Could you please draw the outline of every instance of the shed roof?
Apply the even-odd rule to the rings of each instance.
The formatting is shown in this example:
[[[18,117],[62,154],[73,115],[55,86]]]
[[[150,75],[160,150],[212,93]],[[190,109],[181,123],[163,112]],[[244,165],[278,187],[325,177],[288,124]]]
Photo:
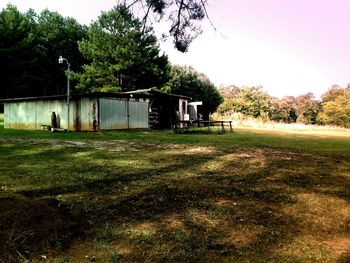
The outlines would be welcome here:
[[[154,95],[165,96],[176,97],[185,99],[192,100],[192,98],[187,96],[163,92],[155,88],[151,88],[147,89],[142,89],[133,91],[125,92],[121,93],[124,94],[137,94]]]
[[[96,92],[76,94],[71,94],[70,97],[71,99],[86,98],[86,97],[91,98],[129,98],[131,94],[134,98],[148,98],[154,96],[163,96],[176,97],[191,100],[191,98],[186,96],[162,92],[154,88],[148,89],[143,89],[127,92],[116,93],[104,92]],[[61,95],[48,96],[32,97],[14,98],[4,99],[0,99],[0,103],[11,102],[27,101],[44,100],[59,100],[66,99],[67,95],[63,94]]]
[[[91,92],[93,93],[75,94],[71,94],[70,97],[71,99],[86,98],[86,97],[91,98],[126,98],[130,97],[130,94],[124,93],[118,93],[98,92]],[[0,99],[0,102],[11,102],[24,101],[45,100],[57,100],[66,99],[68,95],[53,95],[55,96],[50,96],[30,97],[18,98]],[[151,96],[148,94],[135,94],[135,96],[133,97],[140,98],[147,98]]]

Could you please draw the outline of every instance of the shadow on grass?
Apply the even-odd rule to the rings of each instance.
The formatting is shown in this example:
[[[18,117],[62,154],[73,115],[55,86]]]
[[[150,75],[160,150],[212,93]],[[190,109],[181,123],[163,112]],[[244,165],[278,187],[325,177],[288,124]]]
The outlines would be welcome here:
[[[51,198],[55,205],[50,208],[54,210],[62,225],[58,224],[39,236],[44,240],[41,247],[31,248],[30,244],[38,238],[37,232],[42,221],[33,219],[38,215],[31,216],[22,225],[29,228],[30,233],[19,239],[23,243],[10,246],[8,241],[13,239],[13,229],[20,226],[10,223],[4,224],[7,237],[4,241],[7,259],[17,259],[26,251],[31,251],[26,256],[31,257],[43,249],[55,249],[64,254],[74,241],[103,244],[120,260],[135,262],[147,261],[158,262],[297,262],[313,261],[319,257],[319,247],[306,252],[303,248],[309,240],[299,240],[305,236],[313,236],[312,243],[329,235],[349,235],[349,221],[341,222],[343,227],[328,229],[326,233],[318,232],[317,224],[313,230],[300,212],[298,195],[309,194],[317,196],[326,195],[349,202],[349,178],[345,174],[349,165],[347,161],[320,156],[298,155],[288,152],[274,152],[268,149],[246,152],[242,150],[217,152],[177,153],[177,150],[152,149],[140,152],[112,153],[100,152],[89,155],[89,149],[71,148],[66,152],[61,149],[40,151],[16,160],[26,162],[25,168],[18,167],[18,173],[30,169],[34,173],[38,160],[49,162],[40,175],[40,180],[53,180],[44,176],[52,167],[53,162],[59,162],[60,166],[54,166],[56,175],[68,176],[81,175],[78,179],[73,179],[63,186],[54,186],[51,181],[42,189],[29,189],[16,191],[26,196],[29,204],[25,207],[35,207],[38,214],[45,214],[45,209],[35,203],[43,202],[43,198]],[[65,222],[72,222],[76,230],[75,235],[68,235],[69,229],[61,229]],[[19,211],[17,217],[26,217],[25,210],[18,210],[18,202],[14,200],[11,207]],[[115,160],[124,159],[135,160],[135,166],[121,164]],[[19,149],[8,149],[8,161],[24,148]],[[330,252],[321,258],[324,262],[330,261],[334,255]],[[77,158],[75,154],[84,152],[83,158]],[[348,258],[348,254],[343,254],[339,262]],[[60,241],[59,247],[55,247],[54,239]],[[111,257],[109,251],[101,260]],[[45,220],[56,222],[49,216]],[[137,161],[144,164],[137,167]],[[50,235],[52,231],[56,233],[54,237]],[[92,248],[87,246],[86,253]],[[285,210],[290,207],[297,210]],[[65,207],[63,213],[60,207]],[[321,215],[328,218],[328,214]],[[83,170],[86,174],[81,176]]]

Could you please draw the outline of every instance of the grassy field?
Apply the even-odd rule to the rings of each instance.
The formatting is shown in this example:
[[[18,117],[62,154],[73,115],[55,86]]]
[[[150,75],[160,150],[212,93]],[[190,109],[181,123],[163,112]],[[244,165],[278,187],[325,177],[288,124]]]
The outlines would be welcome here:
[[[218,134],[174,134],[169,131],[128,131],[97,133],[50,133],[39,131],[27,131],[5,130],[0,125],[0,262],[13,262],[30,259],[34,262],[253,262],[350,262],[350,132],[310,131],[272,131],[261,129],[235,129],[234,133]]]

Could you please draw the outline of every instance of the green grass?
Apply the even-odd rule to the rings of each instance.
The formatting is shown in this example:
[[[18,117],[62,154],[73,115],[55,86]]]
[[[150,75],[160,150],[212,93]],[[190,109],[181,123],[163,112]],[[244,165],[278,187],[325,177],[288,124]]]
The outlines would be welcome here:
[[[34,131],[5,129],[0,124],[0,136],[8,138],[16,138],[47,139],[70,140],[83,140],[106,141],[125,140],[144,143],[162,143],[209,146],[218,147],[225,149],[240,148],[253,148],[257,147],[293,150],[293,151],[338,154],[350,157],[350,131],[346,132],[339,132],[335,133],[326,131],[313,134],[309,132],[297,131],[285,132],[287,131],[277,131],[245,129],[234,129],[234,133],[216,134],[205,134],[201,133],[181,134],[174,134],[173,131],[155,131],[145,130],[137,131],[133,130],[115,131],[111,131],[100,133],[80,132],[69,132],[71,133],[61,132],[53,133],[41,131]]]
[[[345,133],[334,133],[310,134],[302,132],[288,132],[246,129],[235,129],[234,133],[218,134],[175,134],[170,131],[119,131],[99,133],[49,133],[41,131],[29,131],[7,130],[0,127],[0,252],[0,260],[7,262],[23,257],[40,262],[40,256],[47,255],[49,262],[324,262],[348,262],[350,257],[350,136]]]

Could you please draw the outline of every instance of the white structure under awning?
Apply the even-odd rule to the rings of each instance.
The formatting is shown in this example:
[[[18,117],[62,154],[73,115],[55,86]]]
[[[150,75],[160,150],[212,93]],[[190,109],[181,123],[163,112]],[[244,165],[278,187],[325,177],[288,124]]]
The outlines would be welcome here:
[[[198,106],[202,106],[204,104],[200,101],[195,101],[197,102],[189,102],[188,104],[188,108],[189,116],[190,120],[195,120],[199,119],[200,115],[199,117],[198,110]]]

